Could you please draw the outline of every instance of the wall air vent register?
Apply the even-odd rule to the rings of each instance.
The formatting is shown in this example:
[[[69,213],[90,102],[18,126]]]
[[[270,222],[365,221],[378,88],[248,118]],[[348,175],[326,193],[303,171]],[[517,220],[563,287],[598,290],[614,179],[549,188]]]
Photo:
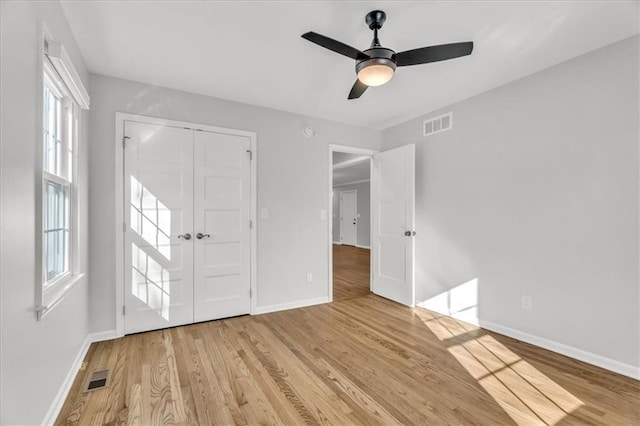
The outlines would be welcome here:
[[[423,136],[430,136],[434,134],[452,129],[453,115],[451,112],[446,114],[427,120],[423,122]]]

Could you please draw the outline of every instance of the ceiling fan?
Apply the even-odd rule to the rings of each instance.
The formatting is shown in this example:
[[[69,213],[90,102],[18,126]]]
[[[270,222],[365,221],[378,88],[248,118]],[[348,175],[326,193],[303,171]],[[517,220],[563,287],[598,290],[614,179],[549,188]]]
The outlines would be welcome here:
[[[463,42],[431,46],[409,50],[397,53],[392,50],[381,45],[378,37],[378,33],[386,19],[386,13],[380,10],[375,10],[368,13],[365,18],[365,22],[374,33],[373,40],[370,47],[363,51],[357,49],[338,41],[314,32],[306,32],[301,37],[325,48],[353,59],[356,61],[356,67],[357,79],[348,95],[348,99],[357,99],[371,86],[380,86],[390,81],[397,67],[422,64],[451,59],[471,54],[473,47],[473,42]]]

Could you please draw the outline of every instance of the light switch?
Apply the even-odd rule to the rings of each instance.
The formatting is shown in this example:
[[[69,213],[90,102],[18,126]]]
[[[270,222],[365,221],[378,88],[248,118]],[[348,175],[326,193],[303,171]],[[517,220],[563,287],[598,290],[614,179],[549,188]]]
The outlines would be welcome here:
[[[269,215],[269,212],[267,208],[262,208],[261,211],[261,218],[264,219],[268,219]]]
[[[320,210],[320,220],[324,221],[325,220],[326,220],[327,215],[327,211],[325,210]]]

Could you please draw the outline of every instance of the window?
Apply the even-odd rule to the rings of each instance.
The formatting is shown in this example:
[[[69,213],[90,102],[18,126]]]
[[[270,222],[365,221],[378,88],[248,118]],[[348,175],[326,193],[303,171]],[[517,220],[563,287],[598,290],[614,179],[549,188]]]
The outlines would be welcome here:
[[[42,121],[39,125],[42,137],[38,139],[38,152],[42,162],[37,170],[41,177],[41,187],[38,191],[37,201],[40,215],[36,224],[38,255],[41,259],[36,272],[36,318],[39,320],[65,296],[70,288],[83,276],[79,263],[79,228],[78,155],[80,110],[89,108],[89,97],[79,76],[63,46],[48,39],[48,31],[45,27],[44,53],[42,57]]]
[[[77,120],[77,108],[54,70],[46,63],[45,68],[43,98],[43,148],[42,177],[43,181],[42,220],[43,238],[42,242],[43,270],[42,282],[45,288],[73,272],[73,251],[76,247],[72,244],[75,228],[71,225],[76,221],[75,214],[77,201],[74,185],[76,164],[75,147]]]

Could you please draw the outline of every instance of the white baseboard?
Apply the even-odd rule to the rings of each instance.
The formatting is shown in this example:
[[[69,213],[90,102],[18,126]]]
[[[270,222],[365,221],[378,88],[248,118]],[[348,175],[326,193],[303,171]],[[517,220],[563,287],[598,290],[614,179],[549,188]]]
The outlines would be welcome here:
[[[476,317],[465,312],[455,313],[451,314],[425,302],[417,304],[418,306],[494,332],[561,354],[608,370],[635,379],[640,380],[640,368],[579,349],[544,338],[488,321],[480,320]]]
[[[89,348],[92,343],[116,338],[116,334],[115,330],[96,333],[91,333],[87,336],[71,366],[58,392],[44,418],[42,425],[53,425],[57,418],[71,388],[78,372],[87,353]]]
[[[262,307],[257,307],[252,314],[262,314],[292,309],[305,307],[322,304],[330,302],[329,298],[325,296],[320,298],[310,299],[299,301],[291,302],[275,305],[266,306]]]
[[[368,249],[370,250],[370,246],[368,246],[356,244],[356,246],[357,248]]]
[[[476,311],[467,311],[457,312],[453,313],[435,303],[430,303],[430,301],[426,301],[415,304],[418,307],[423,308],[443,315],[451,317],[457,320],[465,322],[475,326],[480,326],[479,321],[476,315]]]
[[[109,330],[107,331],[99,332],[95,333],[91,333],[88,337],[92,338],[91,339],[91,343],[97,342],[114,339],[118,337],[116,331],[117,330]]]
[[[484,320],[479,320],[479,326],[485,329],[514,338],[569,357],[588,363],[622,375],[638,380],[640,380],[640,367],[638,367],[608,358],[547,339]]]
[[[337,242],[335,241],[332,243],[335,245],[342,245],[342,243],[338,241]]]

